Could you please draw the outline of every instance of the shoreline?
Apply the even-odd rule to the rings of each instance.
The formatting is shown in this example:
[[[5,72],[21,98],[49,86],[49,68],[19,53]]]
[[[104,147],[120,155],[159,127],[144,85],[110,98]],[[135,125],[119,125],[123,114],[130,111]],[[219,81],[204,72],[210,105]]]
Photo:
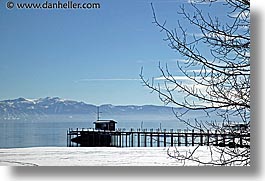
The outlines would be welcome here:
[[[176,166],[176,161],[168,157],[167,152],[167,148],[127,148],[105,147],[32,147],[30,148],[16,148],[0,149],[0,166]]]

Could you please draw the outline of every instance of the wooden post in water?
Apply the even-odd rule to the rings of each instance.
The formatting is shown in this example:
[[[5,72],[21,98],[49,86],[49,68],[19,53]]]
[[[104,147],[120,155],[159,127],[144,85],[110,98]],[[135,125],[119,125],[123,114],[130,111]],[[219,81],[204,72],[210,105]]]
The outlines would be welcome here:
[[[188,135],[186,131],[185,132],[185,146],[188,146]]]
[[[147,134],[148,133],[144,132],[144,145],[146,148],[147,144]]]
[[[179,131],[177,135],[178,137],[178,146],[181,146],[181,141],[180,137],[181,135]]]
[[[159,130],[157,130],[157,147],[160,147],[160,137]]]
[[[137,135],[138,133],[138,147],[140,147],[140,134],[139,129]]]
[[[173,133],[171,133],[171,146],[173,146],[173,141],[174,141],[173,137]]]
[[[170,134],[171,132],[170,137],[170,145],[173,146],[174,142],[174,140],[173,129],[170,129]]]
[[[72,144],[72,140],[71,142],[72,137],[71,136],[72,132],[71,131],[69,136],[71,137],[69,137],[70,143],[69,145],[71,148]]]
[[[192,146],[194,146],[194,129],[193,129],[191,134],[192,140]]]
[[[216,147],[218,144],[218,133],[216,129],[215,131],[215,141]]]
[[[166,138],[167,134],[166,136],[166,130],[164,128],[164,147],[166,147]]]
[[[68,131],[67,129],[67,131],[67,148],[69,144]]]
[[[203,131],[200,131],[200,145],[203,146]]]
[[[134,141],[133,135],[134,137],[133,132],[133,130],[131,130],[131,144],[132,148],[134,145],[133,141]]]
[[[153,144],[152,143],[153,140],[152,135],[152,131],[154,130],[150,129],[150,146],[151,148]]]
[[[92,145],[95,146],[95,133],[93,129],[92,132]]]
[[[207,131],[207,146],[211,145],[210,144],[210,133],[208,129]]]
[[[131,139],[131,135],[130,137],[131,133],[129,131],[128,134],[128,139],[129,137],[128,144],[129,148],[130,147]]]
[[[125,136],[126,136],[125,140],[126,138],[125,142],[126,140],[126,148],[128,146],[127,143],[128,139],[127,138],[128,134],[126,132]]]
[[[118,139],[117,132],[114,133],[115,141],[115,147],[118,147]]]
[[[97,133],[97,137],[98,141],[97,145],[100,146],[101,145],[100,138],[101,140],[100,131],[98,129]]]
[[[76,129],[77,135],[78,137],[79,135],[78,128]],[[76,147],[78,147],[78,143],[76,141]]]
[[[119,135],[120,139],[119,137],[120,147],[122,147],[122,133],[120,131]]]
[[[114,143],[115,147],[118,146],[117,140],[117,136],[115,132],[113,135],[114,139]]]

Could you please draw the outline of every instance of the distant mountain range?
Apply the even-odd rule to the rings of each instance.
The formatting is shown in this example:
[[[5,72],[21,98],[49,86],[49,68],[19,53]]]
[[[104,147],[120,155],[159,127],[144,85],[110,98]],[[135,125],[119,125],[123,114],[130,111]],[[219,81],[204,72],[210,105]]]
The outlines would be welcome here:
[[[65,115],[88,114],[97,114],[97,106],[95,105],[85,103],[71,100],[65,100],[58,97],[45,97],[47,98],[33,99],[29,99],[21,98],[10,100],[6,100],[0,101],[0,119],[17,119],[22,117],[24,118],[30,116],[36,116],[59,115]],[[115,115],[146,114],[172,114],[172,107],[160,106],[149,105],[139,106],[135,105],[119,106],[115,106],[110,104],[107,104],[99,106],[101,112],[105,115]]]

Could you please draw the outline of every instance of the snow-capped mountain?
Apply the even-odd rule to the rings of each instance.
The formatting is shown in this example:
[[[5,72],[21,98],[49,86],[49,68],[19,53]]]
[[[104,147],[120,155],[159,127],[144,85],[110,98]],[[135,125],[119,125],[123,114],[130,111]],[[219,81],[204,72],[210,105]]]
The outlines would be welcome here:
[[[96,114],[97,110],[97,105],[88,104],[83,102],[74,101],[70,100],[66,100],[56,97],[45,97],[47,98],[33,99],[29,99],[21,98],[10,100],[6,100],[0,101],[0,119],[14,119],[22,117],[32,116],[53,115],[60,115],[67,114],[65,115],[86,114]],[[117,115],[126,114],[168,114],[166,113],[172,114],[172,108],[170,107],[149,105],[141,106],[132,105],[124,106],[115,106],[110,104],[100,105],[100,112],[104,113],[104,115],[119,114]]]

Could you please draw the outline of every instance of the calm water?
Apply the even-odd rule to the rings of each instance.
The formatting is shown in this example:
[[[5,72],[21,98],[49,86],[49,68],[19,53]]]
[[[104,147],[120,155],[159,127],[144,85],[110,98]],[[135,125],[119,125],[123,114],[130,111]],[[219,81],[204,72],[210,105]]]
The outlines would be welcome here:
[[[94,128],[93,122],[96,120],[96,116],[82,115],[77,115],[73,116],[65,115],[59,116],[51,116],[39,118],[39,117],[34,118],[32,117],[27,119],[21,120],[0,120],[0,148],[34,147],[56,146],[63,147],[67,145],[67,138],[66,133],[69,128]],[[128,116],[122,115],[113,115],[111,116],[101,117],[101,119],[113,119],[117,121],[116,128],[135,129],[141,128],[144,129],[158,129],[158,128],[170,130],[171,129],[177,130],[178,129],[188,129],[184,124],[179,122],[174,115],[132,115]],[[201,120],[217,120],[215,115],[211,115],[211,117],[206,118],[202,112],[194,112],[188,115],[189,120],[194,120],[194,118]],[[233,118],[234,121],[238,118]]]
[[[67,139],[66,135],[68,128],[94,128],[93,122],[95,121],[95,118],[83,115],[79,115],[81,116],[71,117],[64,116],[60,117],[53,117],[37,119],[32,118],[25,120],[0,120],[0,148],[33,147],[54,146],[58,146],[62,147],[66,146]],[[137,128],[150,129],[156,129],[161,127],[163,129],[172,129],[176,130],[185,128],[185,126],[177,121],[173,116],[166,117],[152,116],[148,115],[139,117],[135,116],[125,117],[127,116],[114,116],[109,119],[114,119],[118,122],[115,128],[123,128],[128,129],[132,128],[137,129]]]

